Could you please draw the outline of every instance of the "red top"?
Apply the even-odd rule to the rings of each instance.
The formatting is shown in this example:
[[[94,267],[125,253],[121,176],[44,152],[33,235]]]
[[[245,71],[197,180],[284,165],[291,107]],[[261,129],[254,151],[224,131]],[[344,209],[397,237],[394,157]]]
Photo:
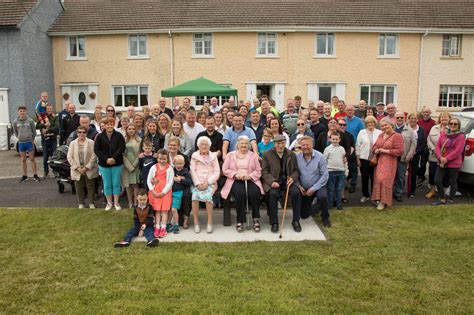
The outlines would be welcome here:
[[[427,138],[429,134],[431,129],[436,123],[433,119],[430,118],[429,120],[419,119],[418,121],[418,125],[423,128],[424,133],[425,137],[425,139]]]

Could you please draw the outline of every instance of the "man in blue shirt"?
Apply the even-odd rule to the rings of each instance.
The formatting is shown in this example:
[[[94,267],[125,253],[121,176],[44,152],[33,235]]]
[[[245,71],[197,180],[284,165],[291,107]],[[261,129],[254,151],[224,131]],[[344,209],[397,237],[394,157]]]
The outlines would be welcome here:
[[[250,128],[244,126],[244,119],[239,111],[234,116],[232,120],[233,127],[227,129],[223,137],[222,154],[224,160],[228,152],[234,151],[237,143],[237,139],[239,136],[246,135],[250,140],[253,152],[256,154],[258,154],[255,132]]]
[[[329,175],[325,158],[321,153],[313,149],[313,138],[309,136],[303,136],[299,141],[302,152],[297,154],[297,161],[299,172],[299,182],[297,185],[302,196],[300,212],[301,218],[304,219],[314,214],[316,210],[312,204],[315,197],[317,198],[317,204],[321,212],[322,221],[325,227],[331,227],[330,217],[328,207],[328,201],[326,185]]]

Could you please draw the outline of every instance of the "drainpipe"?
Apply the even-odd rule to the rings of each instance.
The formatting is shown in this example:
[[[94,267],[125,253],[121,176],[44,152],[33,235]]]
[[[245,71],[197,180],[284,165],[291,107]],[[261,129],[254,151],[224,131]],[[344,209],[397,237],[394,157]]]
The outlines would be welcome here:
[[[174,87],[174,56],[173,41],[173,37],[171,31],[171,29],[170,28],[168,33],[169,35],[169,44],[170,62],[170,81],[171,87]]]
[[[426,30],[421,39],[420,50],[419,70],[419,76],[418,80],[419,84],[418,89],[417,111],[420,111],[421,106],[421,102],[422,84],[423,62],[424,43],[424,39],[428,34],[428,30]]]

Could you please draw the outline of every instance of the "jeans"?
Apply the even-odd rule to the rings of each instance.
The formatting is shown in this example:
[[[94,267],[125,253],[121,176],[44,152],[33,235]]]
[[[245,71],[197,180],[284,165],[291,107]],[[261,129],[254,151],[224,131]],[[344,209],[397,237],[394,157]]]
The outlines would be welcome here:
[[[316,205],[318,206],[321,212],[321,218],[324,220],[330,217],[328,209],[329,208],[328,203],[328,193],[326,187],[322,187],[311,196],[301,196],[301,208],[300,212],[301,218],[305,219],[317,212]],[[317,200],[316,204],[312,204],[315,197]]]
[[[43,139],[41,140],[43,152],[43,161],[44,173],[47,175],[49,173],[49,169],[48,160],[54,153],[56,149],[57,145],[57,141],[54,137],[54,139],[45,140]]]
[[[401,162],[401,160],[397,160],[397,167],[395,179],[393,195],[396,197],[402,197],[404,186],[404,181],[407,168],[407,163],[405,162]]]
[[[80,180],[78,181],[74,181],[75,186],[76,190],[76,194],[78,199],[79,204],[84,204],[85,198],[85,188],[87,189],[87,193],[89,201],[89,205],[94,203],[95,195],[95,178],[90,179],[85,175],[81,175]]]
[[[457,181],[459,170],[459,168],[444,168],[438,167],[436,172],[435,179],[435,183],[438,190],[438,197],[441,199],[445,199],[444,187],[445,181],[446,175],[449,181],[450,191],[449,199],[453,200],[455,196],[457,189]]]
[[[129,242],[131,242],[133,237],[139,236],[138,235],[140,230],[140,226],[134,226],[127,232],[124,238],[124,241]],[[147,241],[148,242],[154,239],[154,234],[153,236],[154,231],[153,227],[146,227],[144,231],[144,235]]]
[[[260,197],[260,189],[253,181],[249,180],[247,182],[247,193],[245,187],[245,181],[241,181],[235,180],[232,186],[231,192],[234,197],[236,205],[237,217],[237,223],[242,223],[246,222],[246,212],[247,204],[252,210],[252,218],[256,219],[260,217],[259,209]],[[248,203],[246,202],[248,198]]]
[[[353,154],[349,157],[348,162],[348,166],[349,174],[348,178],[350,178],[350,180],[349,187],[355,189],[357,184],[358,175],[358,171],[356,155],[354,154]]]
[[[104,196],[120,195],[121,191],[121,177],[123,165],[118,166],[106,167],[99,166],[99,170],[102,176],[104,192]]]
[[[329,171],[329,178],[327,183],[328,197],[329,206],[333,207],[332,206],[335,200],[337,208],[342,206],[342,192],[344,188],[344,171]]]
[[[278,189],[271,188],[268,192],[268,206],[267,204],[270,220],[270,224],[278,224],[278,202],[281,196],[285,197],[286,191],[286,187],[279,186],[281,187]],[[293,211],[293,221],[299,221],[300,217],[301,201],[301,194],[295,184],[290,186],[289,194],[288,198],[291,198],[291,202]]]
[[[360,169],[362,181],[362,194],[363,196],[368,198],[370,197],[370,193],[373,189],[374,171],[374,167],[371,166],[369,160],[361,159],[360,160],[361,165]],[[370,191],[369,188],[369,180],[370,182]]]

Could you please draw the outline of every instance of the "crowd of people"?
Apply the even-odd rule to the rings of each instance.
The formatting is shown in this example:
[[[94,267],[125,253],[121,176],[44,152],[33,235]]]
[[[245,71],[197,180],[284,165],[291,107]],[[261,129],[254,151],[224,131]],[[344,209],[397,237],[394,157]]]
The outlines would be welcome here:
[[[144,234],[152,247],[157,239],[190,227],[192,216],[195,233],[200,233],[199,208],[205,206],[207,213],[207,233],[213,232],[213,209],[232,197],[237,213],[236,230],[242,233],[249,214],[255,232],[261,231],[260,206],[265,202],[272,232],[279,232],[278,202],[287,195],[293,210],[292,228],[297,232],[301,231],[300,220],[319,212],[324,226],[331,227],[330,214],[331,209],[343,210],[347,195],[357,191],[359,172],[361,176],[361,203],[372,202],[379,211],[391,206],[394,200],[401,202],[405,193],[408,198],[414,197],[417,189],[426,181],[427,164],[430,190],[425,198],[439,197],[432,205],[452,204],[457,188],[457,176],[462,163],[465,139],[460,130],[460,121],[446,112],[441,113],[437,121],[432,119],[430,107],[424,107],[420,113],[406,113],[398,110],[395,104],[369,106],[362,99],[357,106],[347,104],[334,95],[329,103],[309,101],[307,107],[303,108],[300,96],[287,100],[285,110],[279,113],[274,102],[266,96],[236,103],[233,97],[221,106],[215,97],[204,103],[200,112],[193,109],[190,98],[175,99],[171,107],[167,107],[166,98],[161,98],[158,104],[142,107],[142,112],[130,105],[125,113],[117,113],[113,105],[96,107],[94,119],[76,114],[74,104],[66,103],[62,112],[55,114],[45,91],[36,105],[35,119],[30,118],[24,105],[18,108],[18,117],[12,125],[18,138],[23,171],[21,182],[27,180],[27,153],[31,153],[36,128],[42,132],[44,178],[49,176],[48,160],[56,148],[56,142],[69,145],[68,158],[80,208],[84,208],[86,194],[90,208],[94,208],[95,186],[99,176],[106,200],[105,210],[121,210],[120,197],[125,194],[130,208],[134,209],[135,226],[117,246],[127,246],[134,235]],[[39,181],[33,154],[29,154],[34,172],[34,180]]]

